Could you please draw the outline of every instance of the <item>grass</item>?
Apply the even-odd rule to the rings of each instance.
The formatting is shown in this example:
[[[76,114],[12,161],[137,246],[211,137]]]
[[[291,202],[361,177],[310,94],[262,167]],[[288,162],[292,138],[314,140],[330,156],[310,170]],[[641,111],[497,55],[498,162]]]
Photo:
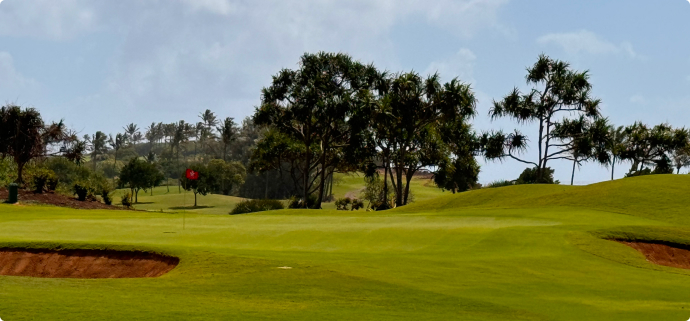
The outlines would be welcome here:
[[[90,211],[38,206],[0,205],[0,246],[139,249],[168,253],[182,258],[178,268],[157,279],[84,280],[66,279],[42,279],[0,276],[0,318],[7,320],[51,319],[172,320],[254,319],[269,320],[399,320],[685,320],[690,317],[690,271],[655,266],[634,250],[605,238],[661,240],[690,244],[690,199],[686,198],[690,177],[682,174],[632,178],[586,186],[512,186],[437,197],[395,210],[383,212],[342,212],[331,210],[284,210],[234,216],[186,212],[186,229],[182,229],[182,213]],[[350,188],[343,184],[338,194]]]

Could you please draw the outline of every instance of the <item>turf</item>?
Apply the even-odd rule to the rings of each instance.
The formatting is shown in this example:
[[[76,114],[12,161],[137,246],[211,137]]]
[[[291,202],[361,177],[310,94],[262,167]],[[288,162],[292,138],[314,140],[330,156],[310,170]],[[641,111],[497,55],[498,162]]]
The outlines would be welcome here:
[[[180,256],[180,266],[160,278],[103,280],[45,279],[0,276],[0,317],[4,320],[48,320],[100,319],[117,320],[301,319],[318,320],[451,320],[687,320],[690,316],[690,271],[649,264],[639,252],[607,238],[650,240],[690,244],[690,199],[686,198],[690,177],[684,174],[634,178],[580,187],[558,186],[515,186],[442,196],[386,212],[343,212],[328,210],[286,210],[234,216],[185,212],[185,230],[182,213],[92,211],[36,206],[0,205],[0,246],[47,248],[104,248],[148,250]]]

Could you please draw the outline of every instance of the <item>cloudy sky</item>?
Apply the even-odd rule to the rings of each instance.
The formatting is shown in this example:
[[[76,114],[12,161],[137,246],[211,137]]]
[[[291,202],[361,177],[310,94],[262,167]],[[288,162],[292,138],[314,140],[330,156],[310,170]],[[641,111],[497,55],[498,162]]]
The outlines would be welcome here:
[[[487,114],[492,101],[508,93],[514,86],[525,88],[525,68],[534,63],[540,53],[571,62],[575,69],[590,70],[594,94],[604,101],[604,112],[615,124],[624,125],[639,120],[649,123],[667,122],[677,126],[687,126],[690,113],[690,7],[688,0],[569,0],[350,0],[39,0],[0,0],[0,100],[38,108],[47,119],[62,119],[84,135],[100,130],[113,134],[132,121],[143,127],[155,121],[196,120],[199,112],[208,108],[223,117],[243,118],[251,114],[259,101],[260,91],[280,68],[294,68],[301,53],[321,51],[345,52],[359,60],[393,71],[439,72],[445,81],[457,77],[472,84],[480,100],[475,127],[479,130],[515,128],[511,121],[489,121]],[[480,182],[506,178],[514,179],[525,167],[520,163],[484,163]],[[610,170],[593,164],[584,166],[576,174],[576,183],[590,183],[606,179]],[[569,182],[571,164],[555,161],[556,178]],[[524,126],[523,132],[535,137],[536,126]],[[621,165],[615,176],[622,176],[626,165]],[[526,157],[536,158],[535,147]]]

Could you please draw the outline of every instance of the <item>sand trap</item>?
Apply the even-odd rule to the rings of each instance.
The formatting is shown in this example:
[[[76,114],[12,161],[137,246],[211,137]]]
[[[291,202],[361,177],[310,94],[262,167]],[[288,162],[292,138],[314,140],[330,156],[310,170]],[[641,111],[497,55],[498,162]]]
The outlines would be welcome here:
[[[686,269],[690,269],[690,250],[663,244],[639,242],[632,242],[618,241],[635,249],[644,254],[648,261],[657,264],[666,266]]]
[[[151,253],[107,250],[58,250],[8,249],[0,249],[0,275],[13,276],[23,276],[49,278],[85,278],[89,279],[106,278],[135,278],[158,277],[174,269],[179,262],[178,258]]]

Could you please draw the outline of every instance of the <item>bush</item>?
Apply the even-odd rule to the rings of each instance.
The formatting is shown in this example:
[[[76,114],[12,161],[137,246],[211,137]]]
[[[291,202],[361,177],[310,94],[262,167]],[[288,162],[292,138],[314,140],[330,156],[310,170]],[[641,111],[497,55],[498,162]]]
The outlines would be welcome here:
[[[73,190],[74,194],[76,194],[79,201],[86,201],[87,196],[89,195],[90,190],[88,182],[81,181],[76,183],[73,186]]]
[[[53,171],[43,168],[41,168],[34,171],[33,175],[34,193],[42,193],[46,190],[49,191],[54,191],[56,188],[59,181],[58,177],[57,177]]]
[[[348,197],[344,198],[336,199],[335,204],[337,210],[348,210],[349,205],[352,203],[352,200]]]
[[[229,213],[232,215],[250,213],[257,212],[284,209],[284,205],[280,201],[276,200],[262,200],[258,199],[256,200],[245,200],[237,204],[234,209]]]
[[[356,199],[355,198],[352,202],[352,205],[351,210],[358,210],[364,208],[364,204],[362,200]]]
[[[490,183],[485,187],[488,188],[496,188],[500,187],[511,186],[515,185],[515,183],[514,181],[504,180],[497,180],[499,181],[494,181]]]
[[[306,205],[302,198],[296,197],[294,196],[289,199],[288,208],[294,209],[305,208],[313,208],[316,203],[317,199],[318,198],[314,195],[309,195],[306,201]]]
[[[121,196],[121,203],[124,207],[129,209],[130,208],[132,207],[132,197],[131,193],[128,192]]]
[[[540,180],[537,178],[538,174],[538,170],[535,166],[534,168],[528,168],[524,170],[516,181],[515,185],[522,184],[560,184],[560,181],[554,181],[553,175],[555,170],[547,167]]]

